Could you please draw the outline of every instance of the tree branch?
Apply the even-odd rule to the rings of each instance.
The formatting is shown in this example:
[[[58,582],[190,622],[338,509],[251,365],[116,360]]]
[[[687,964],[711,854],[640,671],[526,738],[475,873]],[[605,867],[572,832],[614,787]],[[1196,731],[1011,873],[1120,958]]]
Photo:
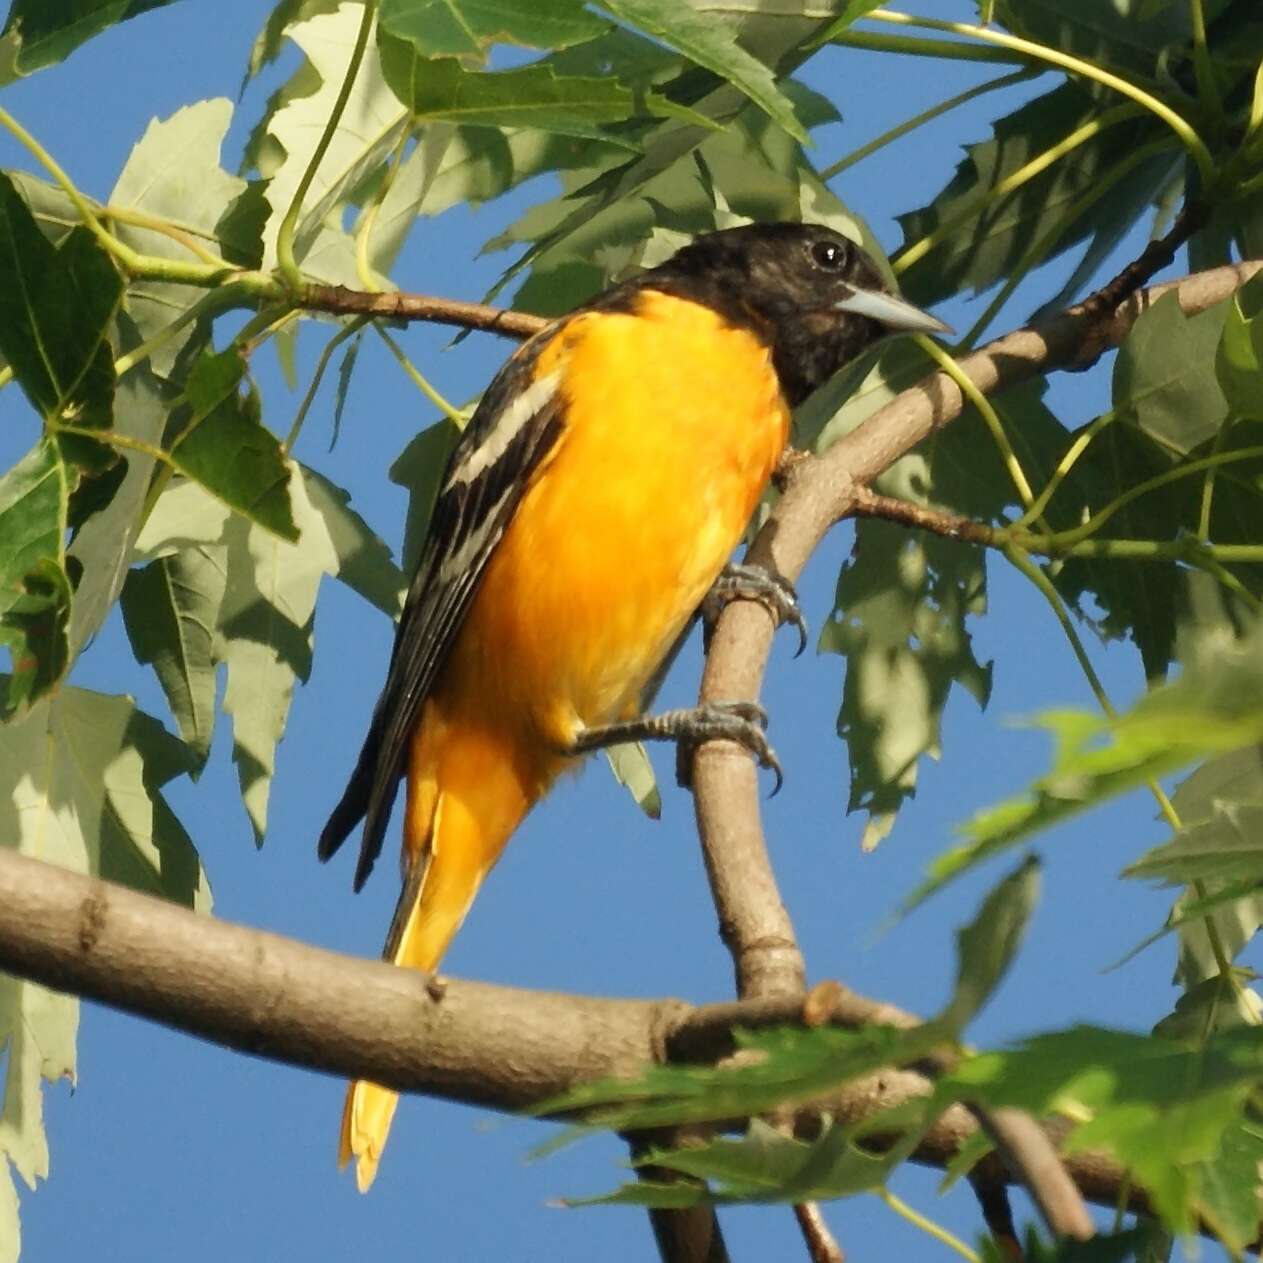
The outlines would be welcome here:
[[[578,1084],[605,1077],[638,1075],[647,1065],[675,1060],[716,1061],[732,1051],[734,1026],[751,1029],[803,1020],[802,998],[735,1001],[694,1007],[680,1000],[607,999],[531,991],[453,979],[435,996],[420,973],[329,951],[203,915],[100,879],[84,877],[0,847],[0,967],[17,976],[97,1001],[236,1050],[346,1078],[368,1078],[391,1087],[505,1111],[520,1111]],[[931,1080],[913,1069],[882,1071],[795,1109],[794,1126],[808,1132],[825,1111],[844,1127],[931,1092]],[[942,1168],[978,1129],[967,1110],[952,1106],[926,1134],[913,1158]],[[1079,1152],[1065,1162],[1086,1197],[1112,1207],[1126,1185],[1122,1168],[1104,1155]],[[847,1027],[877,1022],[912,1026],[916,1017],[836,985],[829,996],[831,1020]],[[1143,1191],[1132,1189],[1129,1205],[1139,1211],[1149,1210]],[[999,1183],[1012,1179],[1000,1163],[985,1173]],[[1046,1128],[1055,1141],[1066,1127],[1054,1122]]]
[[[764,839],[755,763],[731,742],[709,742],[694,751],[692,781],[699,834],[723,940],[732,954],[741,994],[774,995],[801,992],[805,972],[790,920],[780,897]],[[958,384],[944,373],[935,373],[882,407],[820,457],[797,460],[785,471],[783,493],[745,558],[794,582],[831,525],[852,513],[879,508],[894,517],[897,502],[873,494],[866,485],[935,430],[958,418],[965,402]],[[1128,292],[1164,261],[1172,234],[1158,249],[1152,249],[1079,307],[999,339],[960,361],[959,367],[982,392],[991,394],[1052,370],[1085,367],[1124,338],[1141,312],[1165,293],[1175,291],[1186,314],[1203,310],[1236,290],[1263,267],[1259,261],[1215,269],[1136,293]],[[700,691],[701,702],[757,698],[776,626],[770,612],[756,602],[736,599],[722,611],[712,634]],[[1077,1192],[1059,1173],[1062,1167],[1050,1145],[1034,1140],[1024,1120],[987,1115],[987,1126],[1030,1188],[1054,1232],[1080,1236],[1093,1230]],[[903,519],[916,526],[942,525],[941,516],[900,508]],[[977,526],[962,519],[949,527],[968,539]]]
[[[341,315],[359,315],[404,321],[440,323],[477,331],[489,332],[525,339],[547,326],[549,320],[537,315],[475,303],[420,294],[358,291],[336,286],[308,284],[300,292],[299,305],[305,309]]]

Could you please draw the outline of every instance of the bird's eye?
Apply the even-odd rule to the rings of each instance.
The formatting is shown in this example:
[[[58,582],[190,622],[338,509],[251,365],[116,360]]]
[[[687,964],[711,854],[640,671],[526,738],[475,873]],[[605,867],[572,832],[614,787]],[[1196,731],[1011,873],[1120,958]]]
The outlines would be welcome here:
[[[840,271],[845,264],[846,254],[843,246],[833,241],[822,240],[814,243],[811,247],[811,256],[815,264],[823,270],[832,271]]]

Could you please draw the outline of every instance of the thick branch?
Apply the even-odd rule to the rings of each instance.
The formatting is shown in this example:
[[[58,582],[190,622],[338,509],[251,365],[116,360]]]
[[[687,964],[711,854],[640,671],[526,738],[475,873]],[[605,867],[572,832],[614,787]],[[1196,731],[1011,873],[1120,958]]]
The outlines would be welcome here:
[[[0,967],[18,976],[95,1000],[234,1049],[343,1077],[365,1077],[396,1088],[507,1111],[521,1110],[584,1081],[637,1074],[649,1064],[674,1059],[714,1061],[732,1050],[732,1027],[754,1028],[802,1020],[802,999],[739,1001],[695,1007],[678,1000],[616,1000],[530,991],[455,980],[431,996],[423,976],[204,916],[99,879],[86,878],[0,848]],[[930,1080],[913,1070],[882,1071],[799,1109],[796,1121],[805,1131],[816,1125],[823,1110],[845,1126],[931,1092]],[[954,1106],[928,1132],[913,1157],[942,1167],[978,1127],[967,1111]],[[1112,1206],[1123,1186],[1123,1173],[1111,1159],[1089,1153],[1073,1155],[1066,1164],[1087,1197]],[[838,986],[830,995],[831,1020],[851,1027],[874,1021],[909,1026],[916,1018]],[[1148,1209],[1142,1193],[1132,1193],[1132,1208]]]

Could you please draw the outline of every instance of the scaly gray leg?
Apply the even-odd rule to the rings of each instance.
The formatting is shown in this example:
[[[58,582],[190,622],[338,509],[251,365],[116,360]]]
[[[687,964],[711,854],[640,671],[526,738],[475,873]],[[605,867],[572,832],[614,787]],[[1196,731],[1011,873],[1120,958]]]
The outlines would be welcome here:
[[[679,749],[677,777],[682,785],[688,784],[686,751],[707,741],[719,739],[734,741],[749,750],[762,766],[773,771],[776,777],[775,794],[783,784],[783,770],[765,735],[768,714],[758,703],[743,701],[722,701],[708,703],[697,707],[671,710],[658,714],[584,730],[574,741],[568,753],[579,754],[630,741],[659,740],[676,742]]]

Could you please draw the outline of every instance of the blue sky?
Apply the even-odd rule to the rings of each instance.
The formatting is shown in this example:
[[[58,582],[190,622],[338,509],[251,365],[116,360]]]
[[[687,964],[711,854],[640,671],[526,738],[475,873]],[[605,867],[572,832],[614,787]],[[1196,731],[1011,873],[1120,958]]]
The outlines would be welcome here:
[[[334,1168],[340,1082],[247,1058],[88,1004],[82,1014],[79,1088],[47,1092],[52,1179],[22,1201],[26,1259],[335,1259],[362,1252],[392,1258],[644,1259],[653,1250],[644,1214],[625,1209],[559,1210],[548,1199],[600,1191],[622,1180],[618,1142],[589,1142],[537,1163],[523,1162],[541,1127],[418,1098],[403,1103],[377,1185],[365,1198]],[[765,696],[788,783],[764,810],[773,856],[814,979],[830,976],[919,1012],[941,1005],[952,977],[951,935],[998,872],[959,885],[890,931],[883,924],[961,819],[1018,788],[1047,765],[1047,740],[1006,721],[1057,704],[1091,705],[1089,692],[1041,597],[993,557],[990,614],[974,628],[978,658],[996,660],[994,696],[986,713],[958,695],[947,709],[943,761],[923,766],[919,794],[876,854],[859,854],[860,817],[846,817],[846,753],[833,734],[843,666],[835,656],[793,658],[789,633],[776,646]],[[710,1000],[731,994],[731,967],[716,934],[686,795],[667,784],[662,823],[648,823],[598,763],[533,813],[484,891],[446,963],[453,975],[556,990]],[[212,763],[199,783],[175,786],[170,798],[196,839],[212,882],[218,915],[344,951],[376,956],[396,895],[392,865],[383,864],[362,896],[350,895],[350,856],[320,867],[313,842],[354,756],[390,650],[387,621],[337,585],[326,584],[318,611],[313,679],[297,696],[279,757],[268,841],[257,853],[236,790],[227,725],[220,724]],[[969,1034],[986,1044],[1082,1019],[1148,1029],[1172,1004],[1170,947],[1153,949],[1118,973],[1101,971],[1162,920],[1164,901],[1113,876],[1161,832],[1148,800],[1136,796],[1047,836],[1045,895],[1022,960]],[[216,6],[177,5],[106,33],[60,67],[5,89],[3,104],[44,142],[84,190],[103,197],[150,119],[207,96],[235,96],[263,5],[222,0]],[[405,497],[385,480],[385,468],[433,412],[372,341],[358,364],[339,446],[328,454],[333,390],[323,389],[297,453],[351,491],[360,510],[393,547],[401,536]],[[816,133],[825,163],[990,71],[833,52],[814,63],[805,78],[837,101],[845,119]],[[892,214],[928,201],[952,171],[962,142],[984,136],[984,106],[960,111],[844,174],[836,189],[892,250],[901,239]],[[479,247],[550,187],[543,181],[473,214],[460,207],[419,228],[394,275],[408,289],[478,299],[507,257],[478,258]],[[411,355],[450,399],[471,398],[493,374],[508,344],[477,334],[448,350],[449,333],[415,328],[403,336]],[[830,1206],[827,1217],[856,1259],[935,1249],[870,1197]],[[110,691],[128,688],[152,714],[166,715],[153,679],[135,668],[117,619],[85,655],[76,682]],[[724,1214],[734,1258],[800,1257],[789,1210],[753,1208]],[[968,1189],[937,1200],[935,1172],[909,1171],[894,1182],[900,1194],[971,1239],[980,1227]],[[839,529],[812,562],[801,591],[814,630],[825,620],[850,531]],[[1109,382],[1102,373],[1058,380],[1050,398],[1065,420],[1082,424],[1104,405]],[[0,393],[0,452],[7,462],[34,440],[34,423],[16,390]],[[1117,646],[1093,655],[1117,701],[1133,698],[1142,682],[1137,658]],[[257,359],[271,423],[283,433],[296,407],[268,352]],[[661,702],[684,705],[695,695],[700,656],[692,644],[672,673]],[[248,90],[229,137],[229,167],[276,76]],[[1051,277],[1024,290],[1014,310],[1024,313],[1053,288]],[[324,340],[308,329],[299,347],[308,370]],[[0,165],[28,166],[26,155],[1,138]],[[965,328],[973,310],[961,304],[938,313]],[[925,11],[968,18],[967,6],[940,2]],[[655,757],[669,783],[671,759]]]

